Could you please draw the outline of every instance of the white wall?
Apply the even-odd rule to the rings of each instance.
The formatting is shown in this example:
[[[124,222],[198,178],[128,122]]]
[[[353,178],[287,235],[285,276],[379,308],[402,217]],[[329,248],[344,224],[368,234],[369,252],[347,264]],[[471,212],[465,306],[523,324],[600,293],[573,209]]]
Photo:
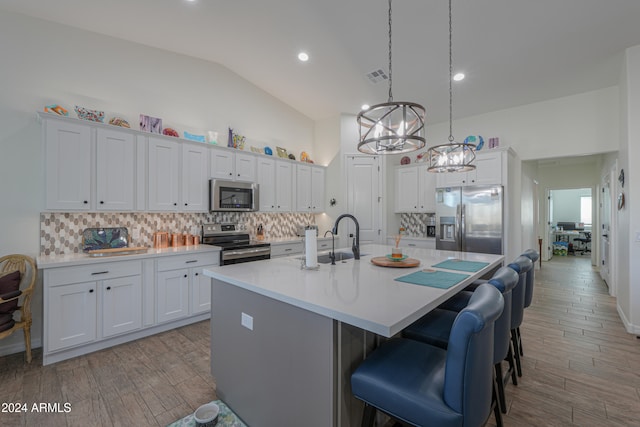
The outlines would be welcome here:
[[[553,205],[552,219],[554,223],[563,222],[580,222],[581,212],[581,197],[586,196],[592,196],[592,192],[591,188],[583,188],[579,189],[560,189],[552,191]],[[593,178],[597,177],[596,173],[597,171],[587,166],[583,169],[589,169],[593,174]]]
[[[182,129],[220,131],[224,143],[228,125],[247,137],[248,144],[281,146],[298,155],[304,149],[314,158],[314,122],[298,112],[219,65],[11,13],[3,12],[0,16],[0,52],[2,76],[0,80],[0,211],[0,254],[21,253],[36,257],[39,252],[39,216],[44,204],[44,181],[40,126],[36,121],[36,113],[49,103],[62,104],[74,116],[74,104],[106,111],[107,119],[116,114],[124,117],[136,128],[140,113],[163,118],[164,125]],[[41,293],[34,299],[34,343],[38,344],[41,334]],[[2,346],[22,343],[22,334],[18,333],[3,341]]]

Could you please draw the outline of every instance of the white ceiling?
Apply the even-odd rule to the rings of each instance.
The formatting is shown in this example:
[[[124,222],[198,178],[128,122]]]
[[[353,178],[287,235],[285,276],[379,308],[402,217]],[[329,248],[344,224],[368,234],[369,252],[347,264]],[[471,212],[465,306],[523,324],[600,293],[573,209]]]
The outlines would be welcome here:
[[[341,113],[357,113],[361,104],[387,102],[388,84],[371,85],[364,75],[377,68],[388,69],[387,0],[197,0],[190,2],[179,0],[0,0],[0,8],[220,63],[314,120],[322,119]],[[640,0],[453,0],[453,49],[454,69],[465,72],[468,78],[454,86],[454,119],[615,85],[619,79],[623,49],[640,44]],[[448,121],[448,2],[444,0],[396,0],[393,4],[393,99],[419,102],[427,108],[427,123]],[[312,58],[304,65],[295,58],[299,50],[306,50]]]

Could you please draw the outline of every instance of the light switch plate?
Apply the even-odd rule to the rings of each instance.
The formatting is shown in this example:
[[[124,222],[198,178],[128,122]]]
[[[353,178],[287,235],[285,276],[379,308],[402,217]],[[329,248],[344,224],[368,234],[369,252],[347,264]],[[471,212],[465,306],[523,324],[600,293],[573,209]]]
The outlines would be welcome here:
[[[243,312],[241,315],[241,325],[245,327],[250,330],[253,330],[253,317]]]

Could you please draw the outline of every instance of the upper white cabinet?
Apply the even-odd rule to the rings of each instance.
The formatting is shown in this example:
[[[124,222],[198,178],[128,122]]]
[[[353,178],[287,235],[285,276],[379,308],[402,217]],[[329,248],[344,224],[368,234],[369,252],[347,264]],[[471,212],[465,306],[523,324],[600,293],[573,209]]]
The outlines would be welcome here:
[[[208,188],[209,166],[209,154],[208,147],[203,145],[189,144],[183,144],[182,149],[182,175],[181,210],[188,211],[197,211],[206,212],[208,209]]]
[[[325,172],[324,168],[307,165],[296,165],[296,211],[303,212],[307,212],[320,213],[324,211],[325,207],[324,203],[325,181]]]
[[[504,151],[500,150],[489,150],[476,153],[476,158],[474,162],[476,169],[468,172],[452,173],[441,173],[437,174],[437,188],[448,187],[462,186],[483,185],[499,185],[504,184],[503,179],[503,155]]]
[[[125,211],[130,211],[134,209],[134,198],[135,176],[134,162],[135,156],[135,139],[133,134],[116,130],[104,129],[97,129],[96,144],[97,148],[96,177],[96,201],[98,210]]]
[[[210,166],[210,175],[212,178],[221,179],[256,182],[256,156],[246,153],[229,151],[225,149],[212,147],[210,157],[211,157]]]
[[[165,139],[150,137],[148,147],[148,209],[154,211],[177,211],[180,200],[179,192],[180,186],[180,145],[176,142]]]
[[[425,213],[435,212],[435,197],[436,177],[434,173],[428,172],[425,164],[405,166],[399,166],[396,170],[395,212]]]
[[[257,159],[257,181],[259,184],[259,210],[267,212],[288,212],[292,210],[293,182],[293,165],[291,162],[278,160],[270,157],[266,157]]]
[[[92,201],[91,196],[92,157],[91,152],[91,127],[82,125],[54,120],[45,120],[43,124],[46,186],[46,197],[45,208],[52,210],[88,210]]]

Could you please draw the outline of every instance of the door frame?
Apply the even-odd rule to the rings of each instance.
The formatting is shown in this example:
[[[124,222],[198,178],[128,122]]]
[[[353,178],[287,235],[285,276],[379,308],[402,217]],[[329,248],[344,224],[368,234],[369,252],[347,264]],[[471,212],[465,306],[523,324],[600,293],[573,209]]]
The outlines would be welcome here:
[[[609,170],[607,170],[601,179],[601,190],[608,184],[609,190],[609,229],[608,233],[609,244],[608,265],[609,269],[608,276],[609,280],[605,281],[608,287],[610,296],[617,296],[617,279],[616,275],[617,267],[617,255],[615,242],[617,234],[617,219],[615,195],[615,185],[618,173],[618,163],[616,159]],[[600,197],[599,212],[604,208],[604,203],[602,203],[603,191],[599,192]],[[600,267],[602,262],[602,256],[599,252],[598,261],[598,267]],[[602,232],[602,225],[599,223],[598,238]]]

